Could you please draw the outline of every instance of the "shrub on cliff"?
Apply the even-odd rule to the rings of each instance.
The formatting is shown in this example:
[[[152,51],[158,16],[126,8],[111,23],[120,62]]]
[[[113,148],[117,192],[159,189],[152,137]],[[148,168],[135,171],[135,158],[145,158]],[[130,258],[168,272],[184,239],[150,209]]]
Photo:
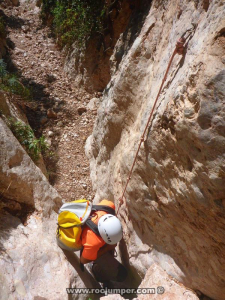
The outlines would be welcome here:
[[[28,154],[34,162],[38,160],[40,156],[41,153],[45,153],[48,149],[49,148],[44,136],[39,137],[41,138],[36,138],[33,131],[30,126],[25,124],[20,121],[15,121],[11,118],[9,119],[8,120],[8,124],[13,133],[18,140],[25,149],[26,150]]]
[[[78,41],[80,45],[83,45],[86,40],[94,33],[98,32],[101,33],[103,29],[103,21],[106,11],[106,4],[104,0],[43,0],[42,9],[42,17],[44,21],[50,19],[52,24],[53,28],[58,40],[58,44],[61,46],[67,45],[71,45],[74,41]]]
[[[10,74],[7,70],[7,66],[3,59],[0,59],[0,89],[7,91],[7,92],[21,96],[24,100],[28,100],[31,98],[31,94],[30,90],[23,85],[19,79],[15,74]]]

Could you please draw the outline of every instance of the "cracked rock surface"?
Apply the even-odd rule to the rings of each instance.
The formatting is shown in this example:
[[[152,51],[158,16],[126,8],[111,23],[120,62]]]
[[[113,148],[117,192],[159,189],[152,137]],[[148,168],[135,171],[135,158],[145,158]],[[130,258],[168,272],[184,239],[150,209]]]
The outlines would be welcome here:
[[[126,200],[118,212],[123,224],[125,243],[121,245],[121,257],[137,272],[133,272],[141,281],[152,263],[156,263],[169,274],[187,286],[215,299],[223,299],[225,291],[225,274],[224,270],[225,236],[225,187],[224,183],[225,173],[224,165],[225,141],[225,96],[225,70],[224,66],[225,48],[225,7],[224,1],[208,1],[208,5],[203,1],[174,1],[153,1],[140,33],[130,48],[124,54],[118,68],[116,68],[116,51],[128,43],[129,34],[126,32],[116,46],[111,61],[114,72],[111,80],[104,93],[92,135],[87,139],[86,152],[90,159],[92,183],[96,193],[95,202],[104,197],[113,199],[117,206],[137,149],[138,143],[146,123],[177,40],[194,23],[196,27],[189,41],[184,57],[175,56],[162,92],[149,129],[141,150],[125,195]]]
[[[91,200],[94,196],[89,175],[89,164],[84,152],[84,145],[87,138],[91,133],[96,112],[97,106],[93,104],[91,110],[87,106],[92,98],[100,99],[102,93],[91,94],[83,91],[82,86],[76,85],[72,81],[63,70],[65,57],[57,46],[49,28],[43,25],[39,15],[41,9],[36,5],[36,1],[20,1],[20,5],[12,7],[5,7],[4,12],[7,18],[7,22],[8,38],[13,46],[10,50],[10,65],[14,71],[20,72],[24,82],[31,89],[33,96],[32,102],[24,103],[23,108],[28,118],[28,120],[37,135],[43,134],[47,139],[52,156],[45,159],[47,169],[50,182],[58,191],[66,201],[70,201],[74,199],[87,198]]]
[[[203,1],[157,1],[140,1],[134,13],[128,1],[124,1],[125,11],[121,5],[117,21],[122,20],[122,35],[118,27],[110,51],[110,64],[101,64],[102,74],[93,74],[95,81],[91,89],[100,82],[99,89],[110,80],[103,93],[86,94],[79,86],[84,78],[86,86],[92,78],[78,72],[83,69],[81,58],[78,66],[72,66],[77,53],[72,51],[73,57],[64,57],[55,44],[49,29],[43,26],[38,16],[40,10],[36,5],[36,1],[16,1],[8,0],[3,3],[5,16],[8,21],[8,31],[11,42],[10,55],[12,67],[20,71],[22,78],[34,91],[34,101],[24,104],[23,111],[38,135],[44,133],[56,157],[46,160],[51,186],[41,171],[32,161],[4,122],[4,118],[0,118],[0,209],[1,213],[0,232],[1,267],[0,280],[0,300],[23,300],[100,299],[99,295],[67,295],[66,288],[101,288],[93,279],[88,266],[84,274],[80,269],[78,256],[60,251],[55,242],[57,211],[62,202],[85,197],[96,202],[106,198],[118,203],[141,136],[176,42],[185,31],[195,24],[184,57],[176,55],[173,61],[151,124],[141,150],[125,195],[125,199],[118,213],[123,226],[124,239],[119,244],[119,257],[128,269],[130,278],[126,283],[127,288],[138,287],[142,288],[163,286],[166,292],[150,297],[160,299],[214,299],[223,300],[225,292],[225,220],[225,188],[224,184],[225,120],[224,101],[225,97],[225,5],[223,0]],[[4,93],[0,93],[1,106],[9,115],[12,108],[4,97]],[[86,61],[91,70],[96,53],[92,56],[87,56],[91,61]],[[90,161],[91,180],[89,176],[89,165],[84,153],[85,142],[87,155]],[[113,294],[104,299],[124,299],[120,296]],[[92,135],[87,139],[91,132],[97,112],[97,118]],[[144,295],[137,295],[137,299],[150,299]],[[17,111],[19,120],[25,115]],[[67,73],[74,77],[74,81],[68,78]]]

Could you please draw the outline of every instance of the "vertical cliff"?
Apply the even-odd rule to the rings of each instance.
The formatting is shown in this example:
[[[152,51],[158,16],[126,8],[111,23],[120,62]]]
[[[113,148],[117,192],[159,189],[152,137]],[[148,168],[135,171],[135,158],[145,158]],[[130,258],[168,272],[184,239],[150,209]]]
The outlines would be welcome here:
[[[0,74],[0,191],[0,300],[14,300],[47,299],[56,300],[69,298],[66,288],[71,287],[93,287],[96,283],[90,275],[81,271],[77,257],[73,258],[73,267],[68,261],[61,249],[56,245],[57,212],[62,203],[62,198],[43,173],[47,170],[44,165],[40,168],[36,166],[37,160],[33,161],[27,153],[34,145],[38,141],[30,127],[28,132],[29,143],[23,130],[13,134],[10,124],[18,123],[23,125],[28,123],[25,112],[33,125],[38,117],[43,117],[37,109],[37,103],[43,95],[46,82],[40,85],[41,75],[48,80],[55,76],[47,76],[45,65],[40,64],[40,52],[44,57],[44,61],[51,60],[54,53],[51,49],[55,45],[46,40],[45,34],[42,30],[37,33],[41,25],[38,14],[39,10],[35,5],[35,1],[21,1],[19,6],[13,7],[12,4],[19,4],[19,1],[0,1],[0,14],[3,18],[5,31],[3,38],[0,33],[0,59],[3,55],[4,60],[1,59]],[[30,81],[36,89],[36,97],[28,100],[15,93],[15,86],[8,83],[10,79],[24,90]],[[44,100],[48,107],[55,108],[46,91]],[[14,66],[14,74],[6,68],[6,60],[10,66]],[[50,61],[50,71],[56,73],[54,62]],[[73,299],[85,299],[89,296],[74,295]],[[46,110],[45,122],[51,124],[52,119],[48,119]],[[61,97],[55,87],[49,87]],[[52,134],[56,136],[55,125]],[[54,57],[58,65],[60,60]],[[64,85],[64,81],[59,80],[60,84]],[[0,31],[3,27],[0,20]],[[37,151],[39,158],[39,164],[41,155]],[[65,177],[62,182],[65,186]]]
[[[114,52],[110,59],[112,77],[104,91],[93,133],[89,138],[86,145],[86,152],[90,160],[92,181],[96,194],[95,201],[104,197],[114,200],[117,206],[142,133],[172,53],[178,40],[183,33],[194,25],[193,35],[188,43],[186,52],[183,57],[176,55],[170,70],[146,138],[140,152],[125,196],[126,201],[118,212],[124,228],[124,242],[121,246],[121,258],[141,280],[150,266],[156,262],[169,274],[190,287],[216,299],[223,299],[225,277],[224,266],[225,192],[224,182],[225,174],[224,164],[225,134],[224,110],[225,82],[224,56],[225,52],[225,5],[222,0],[208,1],[173,1],[152,1],[151,7],[139,34],[132,39],[132,32],[137,24],[130,24],[115,45]],[[117,58],[120,53],[121,61],[117,63]]]
[[[112,74],[110,66],[110,59],[112,56],[118,40],[121,39],[122,35],[126,30],[127,27],[132,27],[132,32],[128,33],[131,35],[131,40],[138,33],[142,26],[143,21],[150,7],[151,1],[145,0],[136,1],[132,0],[115,1],[109,0],[111,1],[101,1],[106,4],[105,15],[102,26],[103,27],[101,32],[98,31],[91,35],[87,40],[84,47],[81,48],[77,42],[74,42],[71,48],[67,51],[67,55],[64,67],[65,72],[70,76],[76,86],[78,86],[92,92],[97,91],[102,92],[110,80]],[[123,56],[124,46],[116,51],[115,62],[117,66],[120,62]]]
[[[11,54],[11,59],[28,83],[36,88],[36,109],[25,109],[32,124],[38,123],[59,153],[54,175],[58,182],[55,186],[69,200],[79,194],[90,199],[92,194],[82,148],[90,130],[96,107],[99,106],[93,132],[86,142],[86,153],[90,161],[91,175],[96,203],[104,197],[114,201],[117,207],[142,134],[177,41],[186,30],[192,29],[184,55],[176,55],[172,63],[151,123],[141,149],[118,216],[123,224],[124,237],[119,246],[120,258],[129,271],[129,279],[123,284],[129,288],[155,288],[159,294],[151,295],[151,299],[207,299],[204,295],[214,299],[224,299],[225,289],[225,188],[224,184],[225,122],[224,100],[225,96],[225,6],[224,0],[152,0],[131,1],[125,0],[107,1],[108,9],[104,33],[100,36],[96,33],[86,41],[86,49],[80,49],[75,42],[67,55],[63,71],[63,55],[53,42],[52,34],[41,22],[38,15],[41,1],[9,0],[1,3],[1,16],[16,25],[10,29],[11,51],[6,44],[6,35],[0,33],[0,53],[5,55],[7,47]],[[72,254],[65,254],[55,243],[57,212],[63,201],[58,193],[28,155],[7,125],[9,116],[27,122],[25,115],[15,104],[7,98],[5,92],[0,92],[0,276],[0,298],[6,300],[50,299],[100,299],[99,295],[76,294],[68,295],[65,288],[100,288],[87,269],[81,272],[78,258]],[[98,92],[96,99],[86,93],[83,88]],[[111,295],[107,299],[124,299],[118,295]],[[137,299],[149,299],[149,295],[139,295]]]

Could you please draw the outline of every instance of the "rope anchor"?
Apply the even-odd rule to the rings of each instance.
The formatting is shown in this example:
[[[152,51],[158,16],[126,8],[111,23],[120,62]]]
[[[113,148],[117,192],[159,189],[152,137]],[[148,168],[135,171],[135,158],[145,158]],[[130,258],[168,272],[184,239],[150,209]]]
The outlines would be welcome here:
[[[184,55],[185,54],[185,50],[190,37],[193,36],[193,33],[196,28],[196,24],[192,24],[192,28],[189,29],[185,31],[185,32],[180,38],[177,42],[176,45],[175,49],[171,57],[167,68],[157,95],[153,106],[151,111],[145,128],[140,140],[137,151],[130,170],[122,195],[119,199],[119,204],[117,210],[117,214],[119,210],[124,201],[126,206],[126,200],[124,196],[129,182],[130,181],[132,172],[137,159],[138,155],[142,142],[144,142],[144,137],[148,128],[154,111],[158,100],[162,90],[163,86],[168,74],[171,65],[174,58],[176,54],[180,55]]]

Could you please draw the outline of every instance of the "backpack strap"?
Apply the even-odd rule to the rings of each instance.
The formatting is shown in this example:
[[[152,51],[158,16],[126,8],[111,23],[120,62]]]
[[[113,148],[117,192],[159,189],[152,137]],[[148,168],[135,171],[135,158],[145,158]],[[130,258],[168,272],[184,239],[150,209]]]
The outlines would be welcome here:
[[[83,273],[85,271],[84,266],[84,264],[80,262],[80,267]],[[80,250],[80,258],[82,256],[83,248]]]
[[[92,207],[92,211],[104,211],[110,214],[115,215],[115,210],[112,208],[108,206],[104,205],[93,205]],[[91,219],[91,217],[89,217],[85,223],[85,225],[87,225],[96,235],[100,236],[99,229],[98,231],[98,227]]]
[[[108,206],[104,205],[93,205],[92,207],[92,211],[104,211],[110,214],[115,215],[115,210],[112,208]]]
[[[99,229],[98,231],[98,227],[89,217],[85,224],[86,225],[97,235],[100,236]]]

